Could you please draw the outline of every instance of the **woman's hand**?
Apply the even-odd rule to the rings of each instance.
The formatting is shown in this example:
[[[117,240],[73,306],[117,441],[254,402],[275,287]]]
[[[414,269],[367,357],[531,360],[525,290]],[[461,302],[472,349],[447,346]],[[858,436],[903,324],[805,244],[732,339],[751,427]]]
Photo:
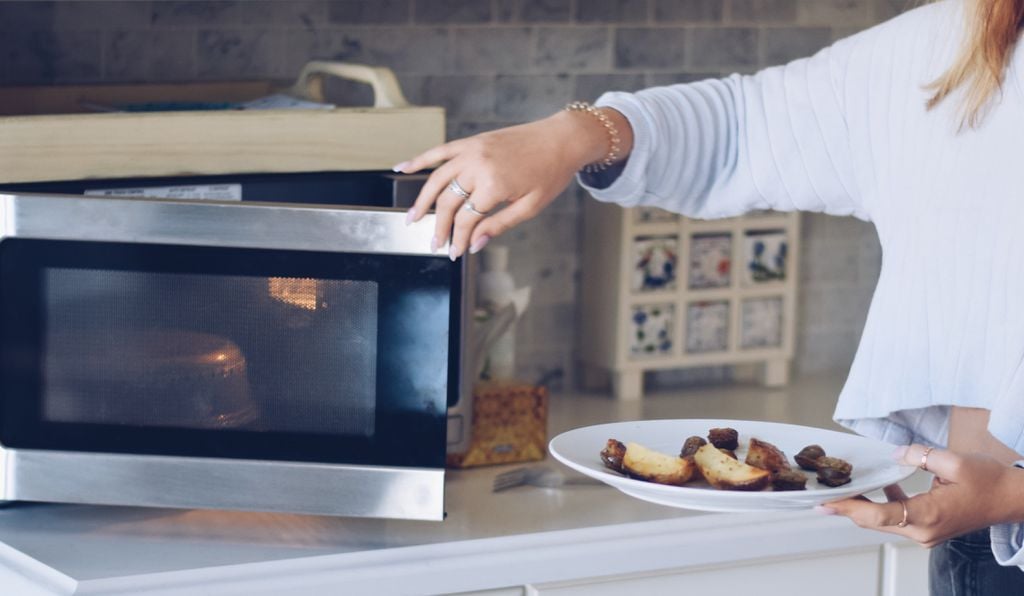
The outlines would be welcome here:
[[[897,484],[884,488],[888,503],[874,503],[861,496],[831,503],[819,508],[823,512],[846,516],[862,527],[904,536],[930,548],[952,537],[996,524],[1023,520],[1024,470],[1004,465],[993,458],[982,455],[961,455],[945,450],[934,449],[927,455],[927,470],[936,475],[928,492],[908,498]],[[899,457],[904,464],[920,465],[926,449],[920,445],[912,445]],[[906,506],[906,527],[897,526],[904,518],[903,504]]]
[[[608,133],[599,120],[590,114],[563,111],[543,120],[489,132],[437,146],[408,161],[395,166],[395,172],[412,173],[443,162],[428,178],[409,213],[408,223],[416,222],[436,204],[436,228],[431,249],[435,250],[451,238],[450,256],[453,261],[468,250],[472,253],[478,252],[491,240],[516,225],[533,217],[554,200],[583,166],[603,158],[609,147]],[[467,200],[448,188],[453,179],[471,196],[467,203],[476,211],[463,208]],[[620,132],[628,125],[622,116],[615,112]],[[507,202],[505,209],[496,210]]]

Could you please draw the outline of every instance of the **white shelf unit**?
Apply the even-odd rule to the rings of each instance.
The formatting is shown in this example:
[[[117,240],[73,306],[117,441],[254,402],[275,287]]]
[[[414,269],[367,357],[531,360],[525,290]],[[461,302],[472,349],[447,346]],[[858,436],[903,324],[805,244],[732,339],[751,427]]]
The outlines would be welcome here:
[[[606,387],[610,377],[613,394],[623,400],[642,398],[644,372],[692,367],[764,363],[763,383],[769,387],[787,384],[794,347],[800,229],[797,213],[765,212],[723,220],[695,220],[649,208],[624,209],[615,205],[587,200],[584,213],[584,243],[581,291],[580,353],[583,384],[590,388]]]

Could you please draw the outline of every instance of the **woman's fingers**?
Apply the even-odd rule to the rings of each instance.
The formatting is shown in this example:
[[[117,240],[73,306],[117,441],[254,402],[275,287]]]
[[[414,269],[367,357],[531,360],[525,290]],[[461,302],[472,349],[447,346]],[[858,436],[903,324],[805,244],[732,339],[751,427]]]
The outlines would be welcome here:
[[[491,187],[484,186],[476,189],[472,194],[471,198],[461,205],[455,216],[454,225],[449,253],[450,257],[453,261],[471,248],[470,241],[475,227],[481,222],[491,217],[490,212],[495,211],[504,200],[502,195]],[[483,248],[479,245],[473,245],[474,253]],[[467,209],[470,205],[473,210]]]
[[[908,497],[901,487],[897,483],[883,488],[883,492],[889,502],[906,500]]]
[[[432,172],[422,187],[407,217],[407,223],[412,223],[420,220],[431,208],[441,193],[446,192],[447,187],[457,172],[457,168],[454,162],[449,161]]]
[[[910,535],[909,522],[907,527],[898,527],[903,520],[904,505],[908,503],[908,498],[891,500],[885,503],[876,503],[864,498],[851,498],[829,503],[824,507],[835,513],[849,518],[860,527],[903,535]],[[910,521],[908,506],[908,522]]]
[[[934,448],[930,449],[922,445],[914,444],[908,447],[906,452],[903,456],[901,463],[920,467],[947,481],[955,482],[959,481],[963,458],[947,450]]]
[[[454,222],[459,210],[467,199],[446,186],[436,200],[435,211],[435,230],[432,251],[446,243],[450,238]],[[464,185],[460,180],[460,187],[470,194],[472,186],[468,183]]]
[[[392,168],[394,172],[405,173],[414,173],[430,166],[451,160],[457,155],[464,141],[460,139],[436,146],[407,161],[397,164]]]
[[[484,243],[499,236],[515,226],[534,217],[540,211],[539,198],[535,195],[531,194],[516,200],[500,211],[485,218],[474,227],[471,237],[471,247],[476,247],[482,242]]]

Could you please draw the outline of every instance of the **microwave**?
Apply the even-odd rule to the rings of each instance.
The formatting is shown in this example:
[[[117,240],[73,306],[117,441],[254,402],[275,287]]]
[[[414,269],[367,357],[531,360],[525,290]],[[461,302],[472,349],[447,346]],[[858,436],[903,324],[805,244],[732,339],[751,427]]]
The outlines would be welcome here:
[[[444,519],[445,457],[451,423],[449,413],[464,392],[464,326],[468,323],[464,263],[450,261],[444,251],[430,253],[433,218],[406,227],[404,205],[414,194],[386,174],[345,172],[242,177],[249,190],[235,189],[238,178],[144,180],[154,193],[140,192],[136,181],[31,184],[0,191],[0,500],[228,509],[431,520]]]

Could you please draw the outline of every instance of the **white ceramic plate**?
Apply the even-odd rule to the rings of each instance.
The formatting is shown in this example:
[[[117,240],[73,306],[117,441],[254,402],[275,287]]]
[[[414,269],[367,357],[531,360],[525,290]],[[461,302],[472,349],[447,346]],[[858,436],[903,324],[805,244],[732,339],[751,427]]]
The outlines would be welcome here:
[[[867,493],[905,479],[915,471],[916,467],[899,465],[891,459],[892,445],[851,434],[804,426],[756,421],[684,419],[612,423],[575,429],[556,436],[549,444],[550,453],[559,461],[579,472],[608,484],[633,497],[666,506],[709,511],[751,511],[803,509],[830,501]],[[794,465],[793,456],[809,444],[819,444],[827,455],[842,458],[853,465],[851,483],[832,489],[816,482],[814,472],[808,472],[807,490],[774,492],[770,490],[755,492],[717,490],[702,482],[682,487],[663,485],[628,478],[604,467],[599,455],[610,437],[625,443],[635,442],[664,453],[677,453],[688,436],[706,437],[709,429],[716,427],[731,427],[739,432],[740,445],[737,454],[740,460],[744,460],[748,439],[754,437],[770,442],[784,451]]]

